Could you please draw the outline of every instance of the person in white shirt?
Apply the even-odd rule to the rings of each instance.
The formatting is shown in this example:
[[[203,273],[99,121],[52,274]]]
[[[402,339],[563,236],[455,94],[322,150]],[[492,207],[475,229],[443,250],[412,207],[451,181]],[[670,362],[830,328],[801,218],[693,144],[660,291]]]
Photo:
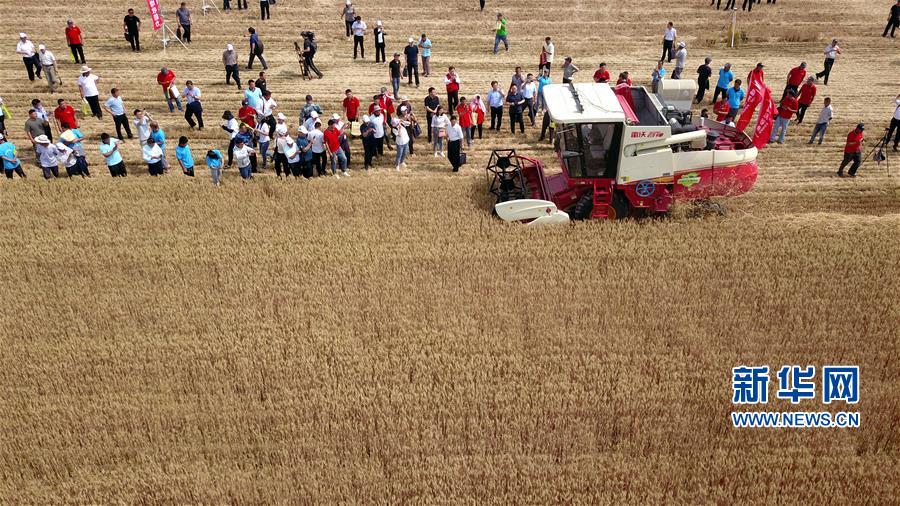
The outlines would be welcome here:
[[[893,151],[898,151],[898,146],[900,146],[900,95],[899,93],[895,99],[895,107],[886,138],[888,141],[892,135],[894,135],[893,146]]]
[[[185,88],[181,91],[186,100],[186,106],[184,116],[189,125],[192,130],[197,126],[199,130],[203,130],[204,125],[202,116],[201,93],[200,88],[194,86],[193,82],[189,80],[185,82]],[[196,123],[194,120],[192,117],[196,117]]]
[[[321,130],[321,122],[316,120],[312,129],[308,129],[308,137],[313,155],[312,162],[316,170],[316,174],[320,176],[326,175],[327,155],[324,140],[324,134]]]
[[[353,58],[357,59],[357,48],[359,51],[359,56],[364,60],[364,35],[367,28],[366,23],[362,21],[360,16],[355,16],[354,21],[351,26],[351,30],[353,37]]]
[[[28,40],[26,33],[19,33],[19,41],[16,47],[16,53],[20,55],[26,68],[28,75],[30,81],[35,81],[35,76],[39,79],[43,76],[41,75],[42,71],[40,62],[36,55],[35,47],[32,41]]]
[[[312,132],[315,128],[316,123],[319,123],[319,114],[315,111],[311,111],[309,116],[303,124],[309,132]]]
[[[447,117],[442,106],[438,106],[434,115],[430,126],[433,130],[433,148],[434,156],[445,156],[444,152],[443,143],[444,139],[447,135],[447,129],[450,125],[449,119]]]
[[[138,109],[134,111],[134,118],[133,123],[135,124],[138,134],[139,141],[142,146],[146,145],[147,141],[150,136],[150,122],[153,120],[149,113],[143,110]]]
[[[384,155],[384,143],[385,137],[384,120],[380,106],[375,105],[370,120],[373,130],[373,135],[375,150],[378,156]]]
[[[82,99],[86,101],[90,106],[93,116],[99,119],[102,118],[102,110],[100,104],[97,83],[101,78],[91,73],[92,69],[87,66],[81,66],[81,77],[78,78],[78,84]]]
[[[37,54],[43,72],[48,82],[51,93],[55,93],[57,85],[62,85],[62,82],[58,75],[56,67],[56,59],[53,53],[47,50],[43,44],[38,46],[39,51]]]
[[[236,138],[239,132],[240,125],[238,121],[228,109],[223,113],[222,118],[226,122],[220,127],[229,134],[228,160],[226,167],[230,168],[233,162],[233,154],[236,143]]]
[[[678,42],[678,49],[675,54],[675,59],[676,61],[675,68],[672,74],[671,79],[680,79],[686,63],[687,51],[685,42]]]
[[[531,126],[535,126],[536,105],[537,83],[535,82],[533,74],[528,73],[522,87],[521,92],[525,100],[525,106],[531,122]]]
[[[271,141],[270,134],[273,132],[268,123],[260,123],[254,131],[257,133],[257,149],[262,158],[261,168],[264,172],[267,167],[267,162],[268,158],[267,153]]]
[[[255,154],[255,151],[250,147],[246,145],[241,137],[237,137],[235,140],[235,144],[233,150],[232,149],[234,159],[237,164],[242,180],[246,181],[252,178],[252,170],[251,155]]]
[[[77,175],[82,175],[76,165],[78,163],[73,149],[60,140],[56,143],[57,153],[57,162],[64,167],[68,176],[73,177]]]
[[[833,110],[830,97],[826,97],[824,100],[824,105],[815,125],[810,138],[807,144],[813,144],[814,139],[818,134],[818,145],[821,145],[828,126],[833,117]],[[898,104],[900,104],[900,99],[898,99]],[[900,105],[898,105],[898,109],[900,109]]]
[[[447,130],[448,148],[448,159],[451,164],[453,172],[458,172],[459,168],[462,164],[461,158],[462,140],[464,134],[461,127],[458,122],[458,119],[456,115],[452,115],[450,119],[450,125]]]
[[[672,21],[667,24],[664,34],[663,46],[661,59],[667,60],[667,62],[671,62],[674,56],[674,42],[677,36],[677,32]]]
[[[545,40],[542,46],[539,69],[542,71],[545,70],[549,73],[555,56],[555,47],[548,35]]]
[[[272,91],[266,90],[263,95],[263,99],[259,102],[260,108],[258,109],[259,123],[268,123],[270,131],[275,131],[276,121],[274,115],[279,104],[272,98]]]
[[[163,162],[164,154],[161,148],[156,143],[152,137],[149,137],[142,149],[142,156],[144,160],[148,165],[148,169],[151,176],[163,175]]]
[[[838,44],[838,39],[833,39],[831,43],[823,51],[825,57],[824,68],[822,71],[815,74],[817,78],[823,79],[823,84],[827,86],[829,77],[836,58],[842,51]]]
[[[406,166],[405,160],[408,154],[408,150],[410,142],[410,137],[407,129],[410,125],[410,122],[402,118],[395,118],[392,123],[393,128],[396,135],[396,170],[401,171],[401,165],[404,169]]]

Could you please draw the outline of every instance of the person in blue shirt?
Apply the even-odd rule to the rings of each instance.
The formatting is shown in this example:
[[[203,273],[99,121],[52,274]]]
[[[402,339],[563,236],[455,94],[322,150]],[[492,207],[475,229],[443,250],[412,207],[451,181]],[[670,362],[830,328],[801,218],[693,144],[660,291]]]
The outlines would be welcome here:
[[[248,31],[250,35],[249,39],[250,47],[250,54],[247,69],[252,69],[254,58],[258,58],[263,67],[263,70],[268,70],[268,66],[263,56],[264,47],[257,34],[255,28],[249,26]]]
[[[247,101],[249,106],[257,110],[261,109],[260,104],[262,100],[262,90],[256,86],[255,81],[251,79],[247,81],[248,87],[244,92],[244,97]]]
[[[120,142],[119,140],[111,141],[110,135],[105,132],[101,134],[101,141],[99,145],[99,149],[101,154],[104,158],[112,177],[123,177],[127,175],[126,167],[118,147]]]
[[[220,186],[221,174],[223,163],[223,155],[219,150],[215,149],[207,152],[205,159],[205,163],[210,170],[212,181],[215,186]]]
[[[408,40],[408,44],[404,49],[404,53],[406,57],[408,84],[412,85],[414,77],[416,88],[419,84],[418,60],[419,50],[415,40],[411,36]]]
[[[728,89],[727,94],[728,103],[730,108],[729,114],[737,115],[741,107],[741,103],[745,97],[745,91],[741,89],[742,81],[738,79],[734,81],[734,86]]]
[[[122,129],[123,127],[129,139],[133,138],[128,119],[125,110],[122,98],[120,96],[118,88],[112,88],[110,97],[105,102],[104,107],[113,117],[118,140],[123,140]]]
[[[90,177],[89,166],[87,162],[86,155],[82,143],[85,137],[78,128],[71,128],[70,124],[66,122],[62,122],[61,127],[63,131],[60,138],[65,145],[73,150],[76,160],[75,174]]]
[[[307,136],[308,132],[304,126],[300,126],[296,142],[300,159],[298,164],[298,168],[303,177],[307,179],[311,178],[313,174],[313,166],[312,162],[313,154],[311,150],[312,146],[310,141]],[[296,172],[293,176],[297,177],[300,175]]]
[[[175,151],[177,159],[182,169],[184,175],[191,177],[194,177],[194,160],[188,142],[188,138],[185,136],[181,136]]]
[[[726,63],[719,71],[719,75],[712,101],[713,104],[717,101],[720,94],[727,96],[727,92],[730,86],[731,82],[734,78],[734,74],[731,70],[731,63]]]
[[[546,105],[543,99],[542,95],[542,91],[545,86],[552,83],[552,80],[549,73],[549,69],[543,69],[541,75],[537,78],[538,85],[536,102],[535,109],[546,110]]]
[[[664,79],[666,72],[664,68],[664,60],[659,60],[657,66],[652,73],[652,91],[655,95],[659,90],[659,83]]]
[[[0,133],[0,156],[5,174],[8,179],[13,179],[13,174],[18,174],[21,178],[25,178],[26,176],[17,157],[17,153],[16,146],[11,142],[6,140],[4,135]]]
[[[422,33],[421,37],[418,45],[421,50],[421,55],[423,70],[423,76],[426,77],[430,76],[430,58],[431,54],[432,42],[427,38],[426,34]]]
[[[505,96],[501,90],[497,81],[491,81],[491,89],[486,96],[490,108],[491,122],[490,130],[495,130],[499,132],[502,124],[503,111],[503,107],[505,100]]]

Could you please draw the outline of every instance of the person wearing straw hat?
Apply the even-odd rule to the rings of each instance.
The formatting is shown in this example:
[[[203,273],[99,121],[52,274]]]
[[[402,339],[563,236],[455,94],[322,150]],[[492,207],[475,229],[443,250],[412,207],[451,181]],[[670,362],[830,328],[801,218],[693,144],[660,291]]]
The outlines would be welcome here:
[[[47,179],[59,177],[58,160],[60,153],[59,149],[54,145],[46,135],[39,135],[33,139],[38,157],[38,162],[41,168],[44,178]]]
[[[386,62],[385,49],[385,32],[383,27],[383,23],[381,20],[377,20],[374,30],[375,50],[375,62]]]
[[[82,32],[80,28],[76,25],[72,19],[68,19],[65,31],[66,39],[75,63],[86,64],[83,48]]]
[[[23,32],[24,33],[19,33],[19,41],[16,46],[16,53],[20,55],[26,68],[28,75],[30,81],[34,81],[36,76],[39,80],[42,76],[40,61],[36,55],[36,49],[34,43],[27,38],[27,34]]]
[[[241,87],[239,73],[239,67],[237,59],[237,55],[232,44],[228,43],[222,56],[222,60],[225,68],[225,77],[227,86],[231,84],[232,77],[240,91]]]
[[[38,46],[38,53],[37,55],[44,74],[48,82],[51,94],[55,92],[57,87],[62,85],[62,82],[58,74],[56,65],[57,61],[54,55],[51,51],[47,50],[45,46],[42,44]]]
[[[12,142],[6,139],[4,134],[0,133],[0,159],[2,159],[2,165],[7,179],[13,179],[13,175],[16,174],[23,178],[27,178],[21,166],[21,163],[17,156],[17,148]]]
[[[156,141],[152,136],[147,139],[147,143],[142,147],[142,157],[148,166],[149,174],[152,176],[158,176],[163,174],[163,167],[164,153],[160,146],[156,145]]]
[[[99,91],[97,83],[100,79],[99,76],[92,74],[92,69],[85,65],[81,67],[81,76],[77,81],[82,99],[90,106],[91,115],[99,119],[103,117],[99,99]]]

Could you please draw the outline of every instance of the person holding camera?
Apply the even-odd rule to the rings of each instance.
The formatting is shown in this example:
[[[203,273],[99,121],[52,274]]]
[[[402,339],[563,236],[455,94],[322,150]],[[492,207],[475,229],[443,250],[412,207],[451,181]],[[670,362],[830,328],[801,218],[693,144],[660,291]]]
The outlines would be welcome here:
[[[303,45],[302,54],[304,61],[304,71],[307,75],[309,71],[314,72],[320,80],[323,76],[322,72],[315,66],[314,59],[317,50],[317,44],[315,41],[315,36],[313,32],[306,31],[300,33],[304,40]]]
[[[900,95],[899,93],[895,99],[895,107],[886,138],[886,144],[890,139],[893,134],[894,135],[893,146],[893,151],[897,152],[900,144]]]

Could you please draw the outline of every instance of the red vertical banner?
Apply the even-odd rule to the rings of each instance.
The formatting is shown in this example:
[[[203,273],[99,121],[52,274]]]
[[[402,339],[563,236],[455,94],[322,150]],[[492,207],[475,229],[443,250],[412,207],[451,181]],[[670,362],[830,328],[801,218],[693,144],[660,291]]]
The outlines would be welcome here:
[[[766,87],[762,79],[754,79],[748,84],[749,89],[743,110],[736,124],[738,130],[743,131],[748,126],[757,107],[763,99],[764,90]]]
[[[767,144],[773,128],[775,116],[777,113],[777,107],[771,95],[771,88],[765,87],[757,123],[752,140],[757,149],[761,149]]]
[[[163,23],[162,13],[159,4],[159,0],[147,0],[148,7],[150,16],[152,21],[152,26],[154,31],[158,30],[162,27]]]

